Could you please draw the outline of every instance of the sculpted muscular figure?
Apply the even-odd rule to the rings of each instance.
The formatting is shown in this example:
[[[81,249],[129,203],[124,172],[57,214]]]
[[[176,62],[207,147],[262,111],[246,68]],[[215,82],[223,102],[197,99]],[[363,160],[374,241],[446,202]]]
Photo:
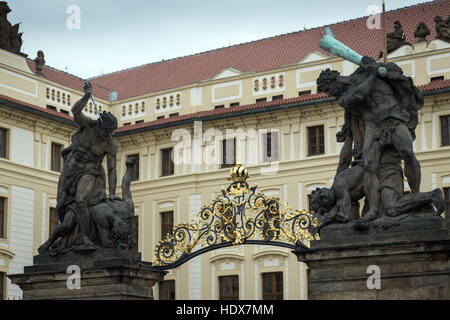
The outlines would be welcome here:
[[[364,162],[364,187],[369,206],[369,212],[364,216],[363,220],[372,220],[378,217],[379,213],[380,193],[380,183],[377,175],[381,156],[385,146],[392,145],[399,153],[405,164],[404,170],[413,194],[419,193],[421,176],[420,165],[413,152],[414,131],[418,121],[417,112],[423,105],[423,94],[414,86],[410,77],[404,76],[402,70],[393,63],[381,64],[368,57],[363,57],[363,65],[350,76],[340,76],[338,72],[329,70],[323,71],[317,81],[318,89],[338,98],[339,103],[348,112],[359,117],[364,123],[364,134],[362,150],[362,155]],[[380,67],[384,68],[385,74],[379,74]]]
[[[85,95],[72,107],[73,118],[80,128],[72,137],[72,142],[71,146],[63,150],[64,165],[59,179],[57,197],[57,209],[61,223],[55,229],[49,240],[40,247],[38,252],[46,252],[57,239],[78,227],[70,240],[71,244],[90,246],[94,244],[89,234],[96,234],[90,232],[91,225],[90,208],[106,200],[106,182],[105,171],[102,162],[106,154],[108,172],[109,196],[111,200],[121,199],[115,195],[117,179],[116,174],[116,157],[117,147],[111,135],[117,127],[117,119],[110,113],[103,112],[96,121],[85,116],[82,112],[92,93],[91,83],[86,82],[84,88]]]

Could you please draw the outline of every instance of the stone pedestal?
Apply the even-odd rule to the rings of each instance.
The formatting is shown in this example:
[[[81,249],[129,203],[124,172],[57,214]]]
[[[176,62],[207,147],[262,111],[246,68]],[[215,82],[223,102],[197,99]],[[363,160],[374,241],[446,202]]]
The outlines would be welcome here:
[[[23,291],[23,300],[57,299],[84,300],[105,299],[110,300],[153,299],[153,292],[152,288],[157,281],[162,280],[166,272],[158,270],[152,267],[151,263],[141,261],[141,254],[134,251],[117,249],[105,249],[90,251],[69,252],[57,256],[39,255],[34,257],[34,265],[25,267],[24,274],[8,275],[12,282],[20,287]],[[67,278],[72,277],[70,283],[77,283],[73,279],[74,273],[67,273],[70,266],[78,266],[80,271],[80,289],[69,289]]]
[[[436,217],[408,218],[386,230],[381,228],[371,228],[366,231],[355,231],[352,223],[341,225],[333,225],[323,228],[320,241],[312,241],[310,251],[295,250],[298,260],[306,263],[309,268],[309,300],[329,299],[441,299],[448,300],[450,296],[449,288],[450,284],[450,242],[448,222],[444,218]],[[374,272],[370,270],[368,266],[378,266],[380,273],[380,289],[368,289],[368,281],[373,284]]]

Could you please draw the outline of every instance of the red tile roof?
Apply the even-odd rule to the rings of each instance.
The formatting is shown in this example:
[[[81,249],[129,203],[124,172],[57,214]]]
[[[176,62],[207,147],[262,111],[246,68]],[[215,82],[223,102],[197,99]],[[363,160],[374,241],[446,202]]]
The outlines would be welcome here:
[[[115,133],[124,134],[131,134],[135,131],[143,129],[145,130],[165,126],[172,126],[185,121],[202,120],[229,115],[232,116],[240,115],[249,112],[266,110],[272,108],[276,109],[280,107],[296,104],[307,103],[319,103],[323,100],[335,100],[324,93],[307,94],[297,97],[287,99],[283,99],[267,102],[262,102],[248,105],[244,105],[230,108],[217,109],[176,116],[171,117],[148,122],[144,122],[133,125],[124,126],[117,129]],[[38,112],[45,115],[58,118],[66,122],[73,123],[73,118],[69,115],[45,108],[40,107],[0,94],[0,103],[11,102],[13,107],[20,107]],[[450,89],[450,79],[430,82],[431,83],[417,87],[427,95],[432,94],[439,90]]]
[[[42,73],[46,79],[70,88],[83,92],[84,80],[78,77],[73,75],[53,68],[48,66],[44,65]],[[109,90],[97,84],[93,83],[93,93],[94,97],[97,97],[108,101],[109,97]],[[35,62],[32,60],[27,58],[26,60],[28,65],[30,69],[34,72],[36,71],[35,66]]]
[[[443,89],[449,88],[450,86],[450,79],[445,79],[447,80],[436,80],[429,83],[425,85],[419,86],[417,87],[420,89],[426,94],[426,92]]]
[[[233,68],[243,72],[253,71],[258,72],[272,70],[300,61],[313,51],[325,52],[318,47],[318,43],[324,32],[324,27],[322,27],[273,37],[193,55],[149,64],[92,78],[92,81],[109,89],[118,91],[118,99],[124,99],[145,94],[196,83],[202,80],[212,78],[225,68]],[[450,12],[450,0],[439,0],[386,12],[386,24],[389,32],[393,31],[393,25],[396,20],[400,21],[405,32],[407,42],[415,43],[414,33],[418,23],[422,21],[426,23],[431,32],[429,40],[435,39],[436,35],[434,17],[439,14],[445,19]],[[336,38],[359,53],[376,58],[381,50],[382,34],[380,30],[369,30],[366,25],[367,17],[363,17],[330,25],[332,31]]]

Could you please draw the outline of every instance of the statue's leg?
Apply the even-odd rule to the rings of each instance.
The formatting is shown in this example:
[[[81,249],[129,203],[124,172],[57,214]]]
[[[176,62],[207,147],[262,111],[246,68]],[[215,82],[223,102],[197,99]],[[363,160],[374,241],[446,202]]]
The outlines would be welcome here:
[[[343,221],[341,221],[345,223],[353,220],[352,200],[351,191],[358,187],[359,182],[360,182],[364,175],[364,172],[362,166],[358,165],[347,169],[336,178],[333,186],[333,190],[336,196],[337,201],[338,215],[342,215]],[[358,214],[359,217],[359,211]]]
[[[85,175],[81,177],[78,183],[76,196],[75,199],[77,207],[77,221],[80,227],[82,237],[83,245],[90,246],[94,245],[89,237],[90,215],[88,205],[88,197],[91,192],[93,192],[95,185],[95,177],[91,175]]]
[[[375,133],[376,129],[375,125],[370,122],[366,124],[365,136],[363,148],[364,168],[364,189],[369,205],[369,210],[361,220],[368,221],[376,219],[379,214],[380,195],[379,188],[379,181],[377,173],[381,154],[381,147],[379,143],[375,138]]]
[[[409,130],[406,125],[398,125],[394,132],[392,134],[392,140],[394,147],[398,150],[405,165],[404,166],[405,176],[407,177],[408,183],[411,189],[411,193],[420,193],[421,173],[420,165],[414,154],[413,147],[413,140],[410,134]]]
[[[44,254],[48,252],[48,250],[54,243],[57,239],[65,235],[73,229],[75,225],[75,218],[74,214],[72,210],[68,210],[68,211],[65,215],[64,219],[60,224],[56,226],[53,232],[45,243],[39,247],[38,251],[40,254]]]
[[[398,216],[400,214],[397,209],[398,202],[400,197],[398,193],[392,188],[388,187],[383,187],[381,191],[381,201],[383,205],[385,211],[385,215],[392,217]]]
[[[424,193],[408,194],[402,197],[396,202],[394,207],[398,215],[408,213],[412,213],[417,210],[423,207],[428,205],[433,204],[435,208],[438,215],[442,214],[445,208],[445,202],[442,193],[441,189],[436,189],[429,192]]]
[[[65,203],[67,199],[68,195],[66,189],[65,191],[65,186],[67,179],[67,175],[63,172],[62,172],[59,179],[58,183],[57,192],[57,204],[56,209],[58,213],[58,217],[61,219],[64,215],[62,211],[64,210]]]
[[[342,221],[343,223],[348,222],[352,220],[352,205],[351,201],[350,192],[346,189],[348,189],[348,186],[344,185],[339,184],[341,183],[334,183],[336,184],[332,187],[335,193],[337,201],[338,215],[342,214]]]

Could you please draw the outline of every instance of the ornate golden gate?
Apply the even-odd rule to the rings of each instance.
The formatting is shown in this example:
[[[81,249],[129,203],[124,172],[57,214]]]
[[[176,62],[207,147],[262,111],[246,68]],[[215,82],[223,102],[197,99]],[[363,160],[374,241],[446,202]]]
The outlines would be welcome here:
[[[190,223],[185,223],[175,226],[165,239],[160,241],[154,251],[154,266],[163,269],[169,269],[174,268],[203,253],[220,248],[237,245],[254,244],[279,246],[294,249],[302,248],[308,251],[310,240],[318,239],[317,231],[317,219],[305,210],[295,211],[277,198],[270,198],[261,193],[257,193],[257,185],[250,187],[246,181],[248,177],[248,170],[238,163],[230,172],[230,178],[232,182],[228,187],[222,190],[222,196],[217,197],[209,206],[203,206]]]

